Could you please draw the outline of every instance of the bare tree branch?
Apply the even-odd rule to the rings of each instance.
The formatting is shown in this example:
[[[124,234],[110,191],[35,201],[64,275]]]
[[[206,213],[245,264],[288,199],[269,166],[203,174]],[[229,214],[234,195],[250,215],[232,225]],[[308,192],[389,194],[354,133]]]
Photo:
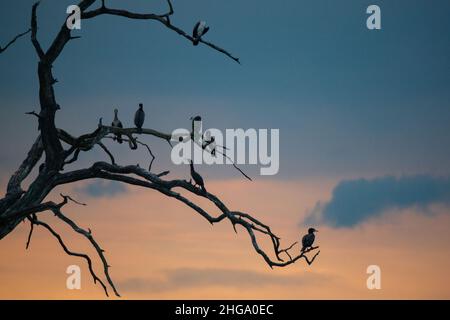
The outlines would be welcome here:
[[[12,40],[7,43],[5,47],[1,47],[0,45],[0,53],[2,53],[11,45],[17,40],[23,36],[27,34],[32,30],[30,29],[28,29],[28,30],[15,36]]]
[[[169,0],[168,2],[170,7],[169,14],[159,15],[152,13],[136,13],[125,10],[107,8],[106,6],[102,6],[97,9],[91,11],[83,12],[82,15],[82,19],[90,19],[96,17],[100,15],[112,15],[138,20],[153,20],[157,21],[161,23],[166,27],[192,42],[194,40],[193,37],[181,29],[171,24],[170,19],[167,19],[168,15],[173,14],[173,8]],[[240,60],[226,50],[210,42],[200,39],[200,43],[201,42],[214,50],[224,54],[236,62],[240,64]]]
[[[7,190],[7,194],[14,194],[22,192],[21,183],[30,173],[37,163],[41,158],[44,150],[42,142],[41,136],[39,135],[32,146],[26,158],[21,165],[17,170],[11,177],[8,183]]]
[[[67,196],[61,194],[64,200],[60,205],[52,209],[53,213],[61,220],[71,227],[74,231],[82,235],[87,239],[88,239],[98,254],[102,262],[104,270],[104,273],[106,277],[108,282],[113,290],[116,296],[120,297],[120,295],[116,289],[114,284],[109,274],[109,270],[110,266],[107,261],[104,255],[104,251],[98,244],[92,235],[91,230],[86,231],[78,226],[74,221],[70,219],[62,213],[61,208],[69,200],[81,205],[86,205],[72,199],[71,197]]]
[[[224,203],[217,197],[209,192],[205,192],[184,180],[163,180],[156,175],[138,166],[132,165],[125,166],[113,165],[103,162],[97,162],[91,168],[77,170],[61,174],[56,177],[54,181],[55,186],[88,179],[99,178],[118,181],[147,188],[154,189],[168,196],[176,199],[182,202],[196,211],[212,224],[221,221],[226,217],[231,222],[233,226],[240,225],[246,229],[250,236],[255,249],[264,259],[270,267],[277,266],[282,267],[290,264],[301,258],[307,259],[305,254],[318,248],[316,247],[306,250],[291,260],[286,262],[280,257],[280,253],[288,251],[292,246],[287,249],[280,249],[280,238],[273,233],[269,227],[255,218],[248,214],[236,211],[230,211]],[[212,216],[205,210],[177,192],[173,191],[174,188],[180,188],[194,195],[206,198],[223,213],[217,217]],[[273,261],[264,251],[260,249],[256,237],[255,232],[269,237],[273,244],[274,253],[278,261],[282,261],[282,263]],[[139,177],[139,178],[128,176],[130,173]]]
[[[66,254],[83,258],[87,261],[88,267],[95,284],[98,281],[103,288],[105,292],[106,295],[109,296],[108,291],[106,286],[103,282],[96,274],[93,269],[93,266],[91,258],[86,254],[85,254],[74,252],[68,249],[68,248],[62,239],[62,238],[51,226],[46,223],[42,221],[37,219],[38,218],[29,217],[30,222],[35,225],[42,226],[46,229],[56,238]]]
[[[110,158],[112,164],[115,164],[115,159],[111,152],[108,149],[102,142],[98,142],[97,144],[105,151]]]
[[[30,219],[30,229],[26,244],[26,249],[28,249],[30,244],[32,235],[34,230],[34,224]],[[37,219],[35,214],[32,215],[33,219]]]
[[[37,21],[37,14],[36,12],[38,7],[40,3],[39,1],[32,6],[31,27],[31,40],[34,47],[40,59],[44,59],[44,53],[37,38],[37,28],[38,30]]]

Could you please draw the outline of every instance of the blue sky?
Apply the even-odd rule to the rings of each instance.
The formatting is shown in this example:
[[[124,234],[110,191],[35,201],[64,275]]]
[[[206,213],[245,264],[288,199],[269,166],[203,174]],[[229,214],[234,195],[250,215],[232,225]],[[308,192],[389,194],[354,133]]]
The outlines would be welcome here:
[[[155,22],[131,21],[116,17],[102,17],[82,22],[81,39],[71,42],[55,64],[54,73],[60,82],[56,86],[57,99],[62,107],[56,124],[78,134],[93,129],[101,115],[108,123],[111,119],[114,106],[119,106],[123,122],[130,122],[138,102],[144,102],[148,116],[147,125],[166,131],[189,125],[188,118],[196,113],[204,116],[204,127],[231,128],[279,128],[281,139],[281,165],[279,175],[260,179],[284,179],[308,177],[352,177],[391,174],[430,174],[447,175],[450,171],[450,43],[448,39],[450,3],[446,1],[234,1],[174,1],[175,13],[173,23],[189,31],[197,19],[205,19],[212,28],[205,38],[227,49],[241,58],[241,66],[222,55],[203,46],[196,47]],[[36,58],[29,41],[23,39],[5,52],[0,60],[0,121],[4,136],[15,136],[3,143],[5,152],[0,156],[0,165],[8,170],[23,157],[36,131],[36,120],[22,114],[38,107],[37,95]],[[0,3],[0,41],[5,44],[14,34],[28,28],[32,0]],[[46,48],[64,20],[66,7],[73,2],[44,0],[39,7],[39,37]],[[382,8],[382,31],[368,31],[365,26],[367,6],[376,3]],[[130,1],[126,8],[135,10],[162,12],[166,10],[165,1]],[[210,178],[236,176],[232,168],[203,168]],[[138,159],[146,154],[118,150],[125,162]],[[169,154],[166,145],[155,144],[155,148],[162,159]],[[124,7],[119,1],[108,1],[109,7]],[[99,156],[94,154],[83,158],[87,162]],[[250,167],[249,172],[255,175],[259,169]],[[155,166],[165,167],[164,159]]]

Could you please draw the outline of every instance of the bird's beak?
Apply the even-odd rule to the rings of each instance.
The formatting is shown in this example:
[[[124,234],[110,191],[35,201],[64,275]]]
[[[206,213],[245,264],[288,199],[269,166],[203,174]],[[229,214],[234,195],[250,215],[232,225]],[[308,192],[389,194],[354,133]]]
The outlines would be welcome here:
[[[319,230],[315,230],[315,232],[319,232]]]

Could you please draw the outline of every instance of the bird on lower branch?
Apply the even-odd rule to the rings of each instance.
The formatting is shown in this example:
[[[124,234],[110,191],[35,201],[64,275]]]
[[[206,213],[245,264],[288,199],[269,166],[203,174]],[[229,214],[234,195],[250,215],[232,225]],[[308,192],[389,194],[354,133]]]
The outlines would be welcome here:
[[[196,186],[198,185],[202,190],[205,194],[207,192],[205,187],[204,185],[204,181],[200,174],[195,171],[194,166],[192,160],[190,162],[190,170],[191,176],[193,179],[195,183],[194,186]]]
[[[301,252],[304,252],[306,249],[311,248],[315,240],[315,236],[314,232],[318,232],[319,231],[313,228],[309,228],[308,230],[308,234],[304,235],[302,239],[302,247]]]

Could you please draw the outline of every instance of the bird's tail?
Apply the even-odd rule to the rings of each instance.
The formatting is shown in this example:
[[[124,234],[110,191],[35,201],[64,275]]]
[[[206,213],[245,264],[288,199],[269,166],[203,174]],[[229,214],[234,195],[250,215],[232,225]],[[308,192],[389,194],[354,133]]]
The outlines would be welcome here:
[[[201,188],[204,193],[207,193],[207,191],[204,185],[202,185]]]
[[[117,139],[118,143],[122,144],[123,142],[122,135],[117,135]]]
[[[200,38],[194,38],[193,41],[193,45],[196,46],[199,44]]]

